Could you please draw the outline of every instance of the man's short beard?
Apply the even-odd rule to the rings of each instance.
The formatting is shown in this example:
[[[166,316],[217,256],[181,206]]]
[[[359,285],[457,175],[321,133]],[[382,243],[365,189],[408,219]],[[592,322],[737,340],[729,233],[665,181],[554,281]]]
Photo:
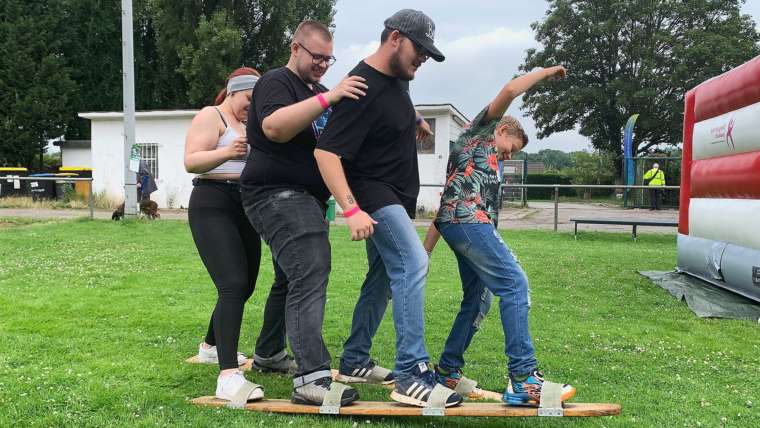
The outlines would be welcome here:
[[[414,79],[414,74],[409,75],[406,70],[402,67],[399,52],[394,52],[389,60],[389,65],[390,69],[394,76],[402,80],[406,81],[410,81]]]

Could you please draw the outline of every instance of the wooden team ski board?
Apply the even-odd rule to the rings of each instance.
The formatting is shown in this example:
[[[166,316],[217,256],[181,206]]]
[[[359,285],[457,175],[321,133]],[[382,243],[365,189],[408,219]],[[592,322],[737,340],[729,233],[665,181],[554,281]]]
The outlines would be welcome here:
[[[435,416],[507,417],[525,417],[538,416],[538,408],[508,406],[501,403],[465,403],[458,406],[444,409],[442,413]],[[338,415],[377,416],[433,416],[422,408],[407,406],[394,402],[383,402],[357,401],[338,409]],[[294,404],[289,400],[275,399],[264,399],[259,401],[246,403],[245,409],[250,411],[272,413],[299,414],[318,414],[322,413],[319,406],[314,406]],[[573,417],[611,416],[621,414],[621,404],[605,403],[565,403],[562,416]],[[226,407],[229,402],[210,396],[194,398],[191,403],[199,406]]]
[[[477,389],[466,398],[473,400],[491,400],[500,402],[502,398],[502,393],[480,389]],[[252,368],[252,359],[248,359],[245,364],[241,365],[239,368],[245,371],[250,371]],[[197,356],[194,356],[187,359],[186,362],[192,364],[204,364],[199,361]],[[394,386],[392,382],[391,384],[379,385],[381,386],[392,389]],[[339,372],[333,368],[332,374],[334,380]],[[358,385],[362,385],[362,383],[351,383],[352,386]]]

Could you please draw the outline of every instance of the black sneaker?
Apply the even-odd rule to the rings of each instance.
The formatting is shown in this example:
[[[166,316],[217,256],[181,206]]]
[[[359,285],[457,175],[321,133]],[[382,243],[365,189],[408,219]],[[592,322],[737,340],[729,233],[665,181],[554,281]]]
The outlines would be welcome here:
[[[426,362],[421,362],[415,366],[412,372],[396,379],[395,387],[391,394],[391,399],[404,404],[420,407],[427,407],[429,399],[436,385],[449,393],[445,402],[445,407],[450,407],[458,405],[463,401],[462,396],[450,389],[437,383],[435,374]]]
[[[284,349],[282,351],[271,357],[265,358],[255,354],[253,357],[252,368],[260,372],[271,373],[292,374],[297,371],[297,366],[293,357],[289,355]]]
[[[291,401],[296,404],[302,404],[320,406],[322,405],[325,397],[329,390],[332,383],[331,377],[327,376],[303,385],[299,387],[294,388]],[[344,390],[341,396],[341,407],[358,400],[358,392],[353,388],[349,388]]]
[[[394,382],[394,377],[391,371],[376,364],[374,360],[370,360],[367,365],[360,367],[351,366],[347,364],[341,359],[338,375],[336,377],[335,381],[346,383],[359,383],[382,384],[386,385]]]

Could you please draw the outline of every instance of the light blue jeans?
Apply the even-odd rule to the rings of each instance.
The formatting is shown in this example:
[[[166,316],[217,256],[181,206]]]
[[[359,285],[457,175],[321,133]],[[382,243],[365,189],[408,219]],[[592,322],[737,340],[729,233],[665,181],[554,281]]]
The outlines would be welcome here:
[[[508,359],[508,370],[511,375],[522,375],[538,367],[528,324],[528,315],[530,304],[528,282],[527,277],[510,250],[492,224],[437,223],[436,225],[441,235],[454,252],[457,259],[463,290],[463,298],[459,312],[455,320],[439,362],[441,367],[448,370],[461,369],[465,364],[463,356],[487,310],[484,306],[484,293],[488,290],[500,299],[499,305],[502,325],[505,338],[505,353]]]
[[[374,225],[374,234],[366,242],[369,269],[362,287],[353,315],[351,333],[344,345],[343,362],[351,366],[360,367],[368,364],[373,338],[382,319],[389,301],[392,297],[394,325],[396,332],[396,351],[395,376],[402,380],[417,363],[430,361],[424,342],[424,292],[428,258],[415,228],[405,209],[400,205],[389,205],[369,214],[378,224]]]

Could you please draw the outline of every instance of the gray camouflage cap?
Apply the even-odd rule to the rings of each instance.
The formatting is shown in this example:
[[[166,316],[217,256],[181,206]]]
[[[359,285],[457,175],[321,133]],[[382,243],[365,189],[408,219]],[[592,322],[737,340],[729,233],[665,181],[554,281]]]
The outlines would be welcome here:
[[[411,9],[402,9],[384,21],[385,28],[392,30],[397,30],[404,35],[421,46],[428,51],[430,57],[439,62],[444,61],[445,57],[434,45],[434,41],[435,25],[431,18],[424,14],[423,12]]]

